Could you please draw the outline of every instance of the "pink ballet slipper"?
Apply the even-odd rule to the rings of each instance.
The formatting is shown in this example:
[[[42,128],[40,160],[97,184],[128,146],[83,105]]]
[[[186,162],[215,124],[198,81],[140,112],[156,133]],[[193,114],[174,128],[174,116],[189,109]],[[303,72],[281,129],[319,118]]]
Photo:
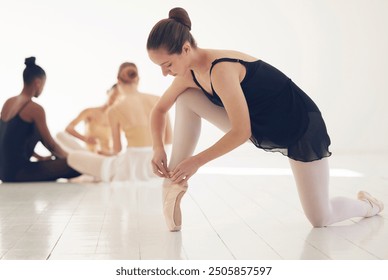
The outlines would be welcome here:
[[[182,219],[180,207],[180,203],[183,196],[187,190],[188,186],[186,185],[173,184],[169,185],[163,185],[163,211],[166,223],[170,231],[180,231],[181,229]]]
[[[361,190],[358,194],[358,199],[369,203],[371,205],[371,209],[369,210],[368,211],[365,217],[370,217],[376,215],[381,212],[384,208],[384,206],[383,202],[371,196],[368,192],[362,191]],[[376,211],[377,209],[377,213]]]

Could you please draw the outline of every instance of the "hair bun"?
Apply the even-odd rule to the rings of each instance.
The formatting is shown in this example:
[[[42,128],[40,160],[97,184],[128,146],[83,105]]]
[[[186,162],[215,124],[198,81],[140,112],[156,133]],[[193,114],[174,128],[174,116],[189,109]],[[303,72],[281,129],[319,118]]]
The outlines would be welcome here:
[[[28,57],[30,58],[26,58],[25,61],[25,65],[28,66],[37,65],[35,64],[36,58],[34,57]]]
[[[191,29],[191,21],[187,12],[185,9],[178,7],[171,9],[169,13],[169,18],[174,20],[182,24],[188,28],[190,31]]]
[[[133,83],[136,78],[138,77],[137,67],[134,63],[130,62],[126,62],[122,63],[119,69],[118,76],[117,78],[124,83],[129,84],[129,83]]]

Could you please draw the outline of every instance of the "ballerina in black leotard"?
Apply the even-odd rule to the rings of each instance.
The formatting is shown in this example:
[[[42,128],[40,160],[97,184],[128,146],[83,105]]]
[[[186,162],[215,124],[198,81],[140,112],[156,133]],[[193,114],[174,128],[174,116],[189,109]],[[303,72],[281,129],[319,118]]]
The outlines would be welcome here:
[[[3,106],[1,113],[0,126],[0,179],[4,182],[48,181],[53,181],[60,178],[71,178],[81,175],[67,165],[66,160],[67,155],[53,139],[48,129],[46,122],[44,109],[39,105],[32,101],[32,97],[39,97],[45,85],[46,75],[43,69],[39,66],[35,64],[35,57],[30,57],[25,60],[26,67],[23,73],[24,86],[20,95],[8,99]],[[41,141],[46,148],[53,154],[53,156],[45,157],[40,156],[33,151],[38,141]],[[30,161],[30,157],[34,157],[38,160],[35,162]]]
[[[383,210],[383,203],[364,192],[359,192],[358,200],[340,197],[329,199],[328,191],[329,183],[329,169],[328,162],[330,141],[323,118],[317,106],[304,92],[279,70],[265,62],[246,54],[236,51],[203,49],[199,48],[190,32],[191,22],[186,11],[180,8],[170,10],[169,18],[159,21],[152,30],[148,38],[147,47],[150,59],[162,68],[163,75],[171,75],[175,78],[154,109],[151,118],[151,124],[153,132],[154,157],[152,162],[155,174],[166,178],[163,189],[164,213],[170,230],[179,230],[181,225],[180,201],[187,188],[187,180],[204,164],[231,151],[249,139],[259,148],[269,151],[280,152],[288,157],[294,175],[304,212],[313,226],[324,226],[353,217],[367,217],[375,215]],[[192,156],[199,136],[201,118],[205,118],[227,132],[217,143],[197,155]],[[168,166],[162,140],[165,114],[176,101],[176,116],[173,147],[171,158]]]

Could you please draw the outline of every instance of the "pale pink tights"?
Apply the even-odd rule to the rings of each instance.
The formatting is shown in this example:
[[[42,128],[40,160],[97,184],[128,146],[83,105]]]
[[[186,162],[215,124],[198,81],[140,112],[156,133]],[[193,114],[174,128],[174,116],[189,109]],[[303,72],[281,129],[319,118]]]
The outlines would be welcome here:
[[[310,223],[315,227],[322,227],[354,217],[364,217],[371,208],[370,204],[364,201],[342,197],[329,198],[329,169],[328,158],[306,163],[289,159],[294,176],[303,210]],[[192,155],[197,144],[201,129],[201,118],[205,119],[225,132],[230,129],[230,124],[226,111],[222,108],[211,103],[199,90],[189,89],[178,97],[176,104],[176,112],[174,130],[174,138],[172,148],[171,158],[169,162],[169,169],[173,170],[175,166],[185,159]],[[170,182],[166,179],[165,184]]]

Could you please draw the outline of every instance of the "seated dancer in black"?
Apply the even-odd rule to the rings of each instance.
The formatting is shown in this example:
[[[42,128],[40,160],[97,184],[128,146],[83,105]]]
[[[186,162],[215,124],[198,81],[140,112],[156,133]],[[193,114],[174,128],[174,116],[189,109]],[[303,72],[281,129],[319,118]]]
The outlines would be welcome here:
[[[39,66],[35,64],[35,57],[30,57],[25,60],[26,67],[23,73],[24,86],[22,92],[17,96],[11,97],[5,102],[1,111],[0,120],[0,179],[4,182],[53,181],[60,178],[71,178],[81,175],[68,166],[66,160],[67,155],[55,141],[52,137],[47,127],[44,108],[31,100],[34,97],[39,97],[44,87],[46,79],[45,71]],[[36,145],[40,141],[52,154],[52,156],[44,157],[37,155],[34,150]],[[30,161],[30,157],[35,157],[37,161]]]

